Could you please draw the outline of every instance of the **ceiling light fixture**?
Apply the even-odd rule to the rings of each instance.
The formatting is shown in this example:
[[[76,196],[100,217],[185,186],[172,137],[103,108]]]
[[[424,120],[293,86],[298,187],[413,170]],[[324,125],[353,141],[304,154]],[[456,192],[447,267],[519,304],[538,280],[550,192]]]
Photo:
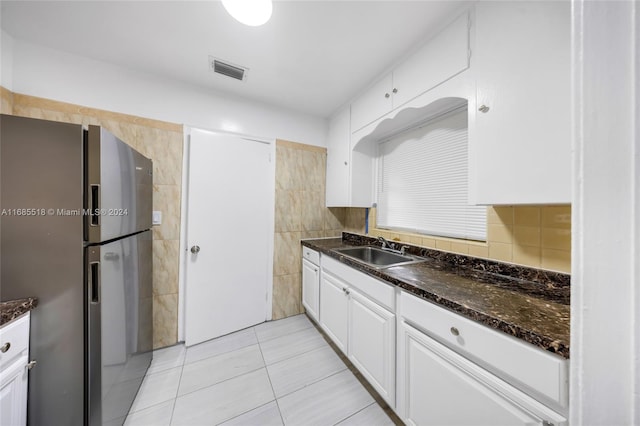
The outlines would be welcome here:
[[[272,0],[221,0],[224,7],[231,16],[243,24],[250,26],[259,26],[265,24],[270,18],[272,14]]]

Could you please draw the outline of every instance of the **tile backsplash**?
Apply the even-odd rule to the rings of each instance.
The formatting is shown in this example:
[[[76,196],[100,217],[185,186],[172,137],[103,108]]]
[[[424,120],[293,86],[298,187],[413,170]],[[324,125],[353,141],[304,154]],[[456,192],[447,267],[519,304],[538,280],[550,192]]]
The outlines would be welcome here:
[[[542,205],[540,206],[497,206],[487,207],[487,242],[481,242],[444,238],[379,229],[375,228],[375,209],[371,209],[369,218],[370,228],[369,234],[373,236],[382,236],[390,240],[403,241],[415,245],[478,257],[560,272],[571,273],[571,205]],[[364,209],[348,209],[347,217],[364,217]],[[351,232],[364,233],[364,219],[352,225]]]

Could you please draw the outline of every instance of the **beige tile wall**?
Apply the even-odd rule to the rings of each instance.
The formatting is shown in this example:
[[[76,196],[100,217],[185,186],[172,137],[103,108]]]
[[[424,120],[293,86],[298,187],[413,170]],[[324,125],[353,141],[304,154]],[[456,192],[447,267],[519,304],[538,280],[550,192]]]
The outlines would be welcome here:
[[[345,226],[345,208],[325,208],[325,187],[326,149],[282,140],[278,140],[276,147],[276,170],[275,219],[273,289],[273,320],[304,312],[301,303],[301,239],[340,236]]]
[[[181,178],[182,170],[183,138],[183,125],[164,122],[64,103],[36,97],[14,94],[3,88],[0,92],[2,96],[2,112],[21,116],[81,124],[91,124],[103,126],[146,156],[154,161],[154,210],[162,210],[163,224],[153,228],[153,315],[154,329],[153,344],[155,348],[171,345],[177,343],[179,241],[180,231]]]
[[[12,114],[13,108],[13,93],[0,85],[0,113],[7,114]]]
[[[382,236],[390,240],[402,241],[415,245],[495,260],[544,269],[570,273],[571,269],[571,208],[568,204],[561,206],[496,206],[487,208],[487,242],[481,242],[435,237],[416,234],[395,232],[375,228],[375,209],[371,209],[370,218],[370,236]],[[364,209],[348,209],[347,215],[356,218],[364,215]]]

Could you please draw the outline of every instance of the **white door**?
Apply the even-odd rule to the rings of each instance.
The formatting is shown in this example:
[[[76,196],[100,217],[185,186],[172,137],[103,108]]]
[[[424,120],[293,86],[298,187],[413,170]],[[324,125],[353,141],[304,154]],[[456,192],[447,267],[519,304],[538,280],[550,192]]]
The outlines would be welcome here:
[[[393,409],[395,406],[395,346],[396,342],[395,335],[395,315],[391,312],[353,290],[350,290],[348,333],[348,357]]]
[[[235,136],[193,129],[190,136],[189,153],[186,274],[185,295],[185,344],[189,346],[263,322],[271,315],[269,307],[272,278],[274,193],[275,189],[274,144]]]

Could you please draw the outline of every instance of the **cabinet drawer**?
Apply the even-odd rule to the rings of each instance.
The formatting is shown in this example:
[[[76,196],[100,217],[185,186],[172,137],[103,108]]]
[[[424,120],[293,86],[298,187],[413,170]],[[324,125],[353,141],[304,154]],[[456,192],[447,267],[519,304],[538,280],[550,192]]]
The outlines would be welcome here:
[[[394,304],[395,295],[393,286],[369,276],[353,268],[327,256],[323,256],[322,265],[322,270],[330,272],[348,283],[350,287],[355,288],[368,297],[390,310],[395,312],[395,302]]]
[[[6,365],[23,353],[24,351],[28,351],[29,335],[30,314],[26,314],[0,328],[0,346],[8,345],[8,350],[5,352],[0,352],[0,365]]]
[[[531,390],[562,407],[568,407],[568,360],[547,352],[499,331],[494,330],[403,291],[400,297],[400,314],[408,321],[443,343],[498,374],[514,385],[524,385],[524,391]]]
[[[306,259],[316,265],[320,265],[320,257],[318,252],[314,250],[304,246],[302,248],[302,256],[305,260]]]

